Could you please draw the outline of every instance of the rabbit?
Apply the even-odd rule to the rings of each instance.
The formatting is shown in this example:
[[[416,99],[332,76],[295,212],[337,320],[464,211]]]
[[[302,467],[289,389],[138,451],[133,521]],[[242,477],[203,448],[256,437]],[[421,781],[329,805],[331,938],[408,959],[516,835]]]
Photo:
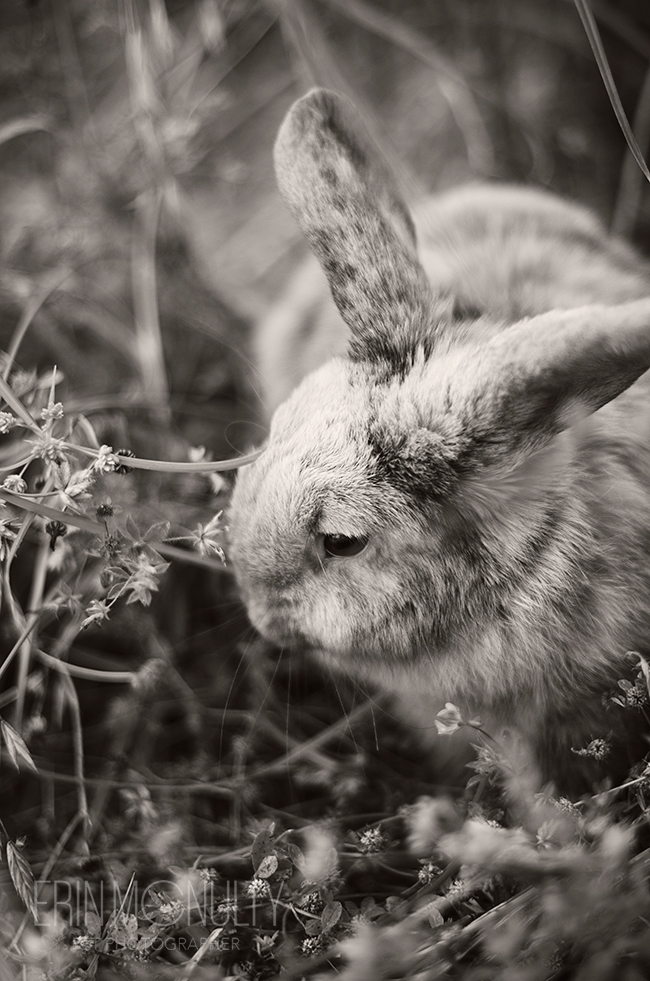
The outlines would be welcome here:
[[[275,411],[259,458],[238,472],[229,509],[229,551],[252,625],[274,644],[313,649],[324,661],[393,692],[407,718],[433,734],[436,714],[449,700],[499,737],[524,747],[539,777],[561,788],[594,783],[599,769],[575,753],[597,737],[610,740],[622,774],[640,756],[627,755],[642,714],[612,707],[611,692],[628,670],[627,651],[650,651],[650,374],[650,268],[628,245],[610,236],[591,212],[543,190],[496,184],[469,185],[424,199],[411,214],[385,161],[347,100],[317,88],[292,105],[274,146],[279,189],[306,237],[325,277],[309,263],[264,325],[258,351],[267,402]],[[641,726],[633,752],[648,748]]]

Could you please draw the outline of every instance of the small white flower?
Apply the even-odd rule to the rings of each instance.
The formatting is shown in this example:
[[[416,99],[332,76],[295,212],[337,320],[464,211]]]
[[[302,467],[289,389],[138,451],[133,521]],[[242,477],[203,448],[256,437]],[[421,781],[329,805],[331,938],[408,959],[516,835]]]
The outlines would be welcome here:
[[[213,472],[208,475],[212,491],[216,495],[221,493],[227,488],[227,481],[220,472]]]
[[[453,900],[462,898],[467,891],[467,885],[462,879],[454,879],[449,884],[445,894],[447,898]]]
[[[359,837],[359,848],[362,853],[367,854],[375,854],[383,850],[387,844],[387,840],[382,831],[378,828],[365,830]]]
[[[206,460],[206,447],[201,445],[196,447],[190,447],[188,451],[189,461],[196,463]]]
[[[319,893],[315,891],[311,892],[307,893],[299,900],[299,905],[308,912],[315,914],[321,914],[325,904]]]
[[[51,463],[62,469],[65,465],[69,466],[65,452],[65,444],[64,440],[52,437],[46,430],[42,430],[34,439],[25,440],[32,445],[34,450],[34,455]]]
[[[91,469],[101,473],[114,472],[119,462],[118,457],[110,446],[106,445],[102,445],[99,450],[96,458],[91,465]]]
[[[12,519],[0,519],[0,561],[3,561],[6,557],[11,543],[16,537],[17,532],[16,532],[9,527],[9,521]]]
[[[558,821],[548,820],[541,823],[536,833],[536,844],[539,849],[548,849],[552,847],[555,842],[555,837],[558,831]]]
[[[226,900],[225,902],[218,904],[216,911],[217,915],[226,919],[235,918],[238,911],[238,903],[234,900]]]
[[[184,908],[181,902],[176,900],[170,902],[161,904],[157,911],[159,917],[167,923],[172,923],[177,921],[183,913]]]
[[[27,490],[27,483],[23,478],[16,474],[11,474],[5,478],[2,484],[2,487],[7,490],[19,494],[24,494]]]
[[[41,419],[47,422],[63,418],[64,414],[62,403],[58,402],[57,403],[53,403],[42,409],[40,415]]]
[[[558,800],[552,799],[550,800],[559,811],[575,817],[581,817],[581,811],[575,803],[564,797],[560,797]]]
[[[18,424],[18,419],[10,413],[2,411],[0,414],[0,433],[5,434],[12,428]]]
[[[169,567],[169,563],[160,562],[155,564],[150,561],[145,554],[141,553],[132,567],[130,577],[117,588],[116,594],[122,596],[127,595],[126,604],[138,602],[145,606],[151,605],[152,592],[158,591],[159,586],[158,579]]]
[[[482,723],[477,717],[469,720],[464,719],[460,710],[457,706],[450,702],[446,702],[445,708],[438,712],[435,721],[436,728],[439,735],[450,735],[456,732],[459,728],[466,726],[480,730]]]
[[[439,735],[451,735],[464,725],[464,721],[460,710],[452,702],[446,702],[445,708],[438,712],[435,721],[436,728]]]
[[[218,874],[214,868],[199,868],[198,871],[199,878],[203,881],[206,882],[216,881],[218,878]]]
[[[67,507],[72,507],[75,511],[74,503],[75,499],[80,500],[87,500],[91,496],[88,491],[95,479],[95,475],[90,467],[86,469],[77,471],[71,474],[64,487],[59,492],[60,498]]]
[[[257,876],[247,883],[245,891],[247,896],[255,899],[264,898],[270,895],[270,890],[268,882],[264,879]]]
[[[108,601],[92,600],[86,610],[86,616],[81,625],[82,629],[88,626],[101,623],[109,617],[111,605]]]
[[[441,868],[432,862],[426,862],[418,872],[417,880],[423,884],[428,885],[441,874],[442,870]]]
[[[317,936],[313,937],[309,937],[302,941],[301,948],[302,953],[309,955],[314,955],[324,949],[324,942],[321,936]]]
[[[193,546],[204,556],[208,557],[212,555],[217,555],[225,564],[225,555],[219,540],[222,535],[224,530],[221,524],[221,519],[223,512],[219,511],[205,526],[198,524],[190,537]]]

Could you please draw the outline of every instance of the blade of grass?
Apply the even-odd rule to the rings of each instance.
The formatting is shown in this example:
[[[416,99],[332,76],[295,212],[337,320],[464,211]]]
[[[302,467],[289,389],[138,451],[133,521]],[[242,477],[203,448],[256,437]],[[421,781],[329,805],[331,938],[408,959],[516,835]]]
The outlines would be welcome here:
[[[156,187],[143,192],[137,199],[135,205],[135,220],[131,258],[136,337],[136,351],[144,389],[164,421],[169,421],[169,394],[158,308],[156,281],[156,245],[158,225],[162,200],[162,188]]]
[[[23,644],[28,638],[30,634],[36,626],[36,618],[35,618],[29,622],[22,631],[19,637],[0,666],[0,678],[2,676],[11,664],[15,656],[20,650]],[[18,698],[18,691],[16,696]]]
[[[165,103],[158,88],[158,80],[155,64],[162,51],[156,51],[156,33],[151,22],[148,31],[140,25],[137,9],[132,0],[124,3],[125,25],[125,57],[133,124],[141,152],[141,161],[149,178],[148,186],[135,198],[131,253],[131,274],[135,329],[135,351],[145,393],[151,398],[154,410],[163,424],[170,423],[169,392],[158,306],[156,263],[157,234],[165,186],[173,178],[168,174],[158,127],[159,117]],[[158,19],[158,26],[171,44],[171,38],[165,30],[166,17],[163,13]]]
[[[98,681],[102,683],[131,684],[136,676],[134,672],[123,672],[88,668],[67,662],[63,667],[63,662],[58,658],[53,657],[40,649],[35,649],[35,655],[46,666],[60,672],[65,672],[71,676],[86,680]]]
[[[309,739],[304,740],[280,757],[270,762],[263,764],[257,768],[249,771],[248,778],[253,779],[258,775],[274,772],[280,772],[301,757],[310,755],[315,750],[325,745],[335,737],[345,732],[347,728],[365,717],[374,707],[371,701],[360,705],[344,717]]]
[[[181,782],[167,781],[163,778],[156,778],[149,773],[138,780],[118,779],[111,779],[103,777],[85,777],[85,785],[92,787],[101,787],[105,784],[110,787],[116,789],[127,787],[138,787],[144,785],[151,790],[160,790],[164,792],[203,793],[207,795],[222,799],[230,799],[236,791],[226,782],[214,781],[210,782],[198,780],[191,782]],[[73,775],[52,770],[39,764],[40,757],[36,757],[38,776],[69,784],[76,782],[77,778]],[[250,845],[235,852],[228,853],[232,855],[246,854],[250,849]]]
[[[587,0],[574,0],[606,89],[612,107],[630,150],[637,164],[646,178],[650,183],[650,172],[623,107],[607,58],[593,13]]]
[[[55,32],[70,118],[78,135],[82,136],[88,133],[94,136],[94,123],[83,73],[83,69],[75,35],[68,0],[58,0],[53,6],[52,26]]]
[[[70,821],[60,836],[42,870],[39,877],[41,882],[46,881],[59,858],[66,844],[82,818],[81,814],[77,812]],[[23,918],[10,944],[10,949],[16,949],[24,931],[29,924],[31,919],[30,913],[26,913]]]
[[[3,380],[7,381],[17,353],[27,331],[34,318],[50,295],[64,283],[72,274],[72,269],[66,269],[64,273],[58,268],[45,277],[41,289],[27,302],[19,319],[7,351],[7,361],[2,376]]]
[[[154,470],[161,472],[178,473],[201,473],[229,471],[251,464],[261,455],[262,450],[256,450],[237,458],[224,461],[204,461],[197,463],[185,462],[158,461],[139,458],[123,457],[118,456],[119,462],[128,467],[133,467],[137,469]]]
[[[642,174],[631,154],[625,153],[611,226],[614,232],[621,235],[630,235],[633,231],[639,209],[643,183]],[[638,143],[642,150],[650,145],[650,68],[647,68],[644,80],[637,102],[633,123],[633,129]]]
[[[46,539],[41,541],[34,565],[32,581],[27,609],[27,624],[32,624],[36,627],[42,605],[49,551],[49,543]],[[17,731],[21,732],[22,726],[28,674],[32,651],[32,631],[29,631],[20,646],[18,658],[18,674],[16,682],[18,690],[18,694],[14,711],[14,725]]]
[[[70,716],[73,740],[74,766],[74,776],[77,789],[77,810],[81,817],[81,822],[85,833],[81,843],[82,853],[89,855],[88,835],[92,828],[85,786],[83,734],[80,705],[76,690],[68,673],[64,671],[60,675],[60,682],[64,687]]]
[[[10,577],[11,567],[18,550],[33,520],[33,514],[27,513],[17,534],[4,564],[3,573],[6,587],[5,598],[16,629],[21,631],[21,636],[0,669],[0,674],[4,672],[16,653],[20,654],[21,662],[17,684],[18,690],[15,717],[19,731],[22,718],[26,684],[28,663],[31,652],[30,635],[39,620],[46,574],[47,554],[44,547],[39,551],[28,606],[28,612],[25,616],[11,588]],[[48,478],[43,488],[43,493],[47,494],[51,487],[51,478]],[[37,508],[41,502],[32,502]]]
[[[175,981],[185,981],[190,978],[206,954],[210,953],[224,929],[223,925],[214,929],[204,940],[200,946],[185,965],[181,972],[176,977]]]
[[[171,473],[203,473],[227,471],[236,469],[254,462],[261,454],[262,450],[255,450],[240,457],[223,461],[178,462],[153,460],[116,454],[119,464],[129,468]],[[96,452],[86,447],[70,444],[64,444],[67,449],[82,452],[90,456],[96,457]]]
[[[30,116],[25,116],[10,120],[0,126],[0,144],[3,144],[16,137],[27,133],[50,130],[50,119],[45,115],[34,114]]]
[[[26,499],[21,496],[0,487],[0,498],[17,507],[37,515],[53,520],[59,520],[93,534],[103,535],[105,530],[102,525],[84,516],[67,513],[30,499]]]
[[[5,379],[0,376],[0,396],[13,411],[18,418],[20,418],[27,427],[35,431],[40,432],[39,427],[29,412],[24,406],[21,401],[15,394]]]

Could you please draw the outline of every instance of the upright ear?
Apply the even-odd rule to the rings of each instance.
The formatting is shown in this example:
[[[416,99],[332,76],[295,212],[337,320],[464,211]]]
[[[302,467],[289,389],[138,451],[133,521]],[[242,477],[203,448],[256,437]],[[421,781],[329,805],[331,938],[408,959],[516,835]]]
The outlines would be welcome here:
[[[428,281],[417,257],[414,226],[395,179],[349,104],[335,94],[315,88],[293,105],[283,123],[275,147],[275,165],[279,187],[327,275],[335,303],[352,333],[350,352],[352,360],[387,363],[396,370],[407,370],[419,345],[429,349],[434,341],[436,313]]]

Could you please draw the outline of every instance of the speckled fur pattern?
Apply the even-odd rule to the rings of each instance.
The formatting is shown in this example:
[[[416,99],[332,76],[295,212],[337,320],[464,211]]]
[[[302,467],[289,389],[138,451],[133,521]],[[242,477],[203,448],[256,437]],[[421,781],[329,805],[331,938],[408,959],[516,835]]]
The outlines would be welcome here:
[[[348,670],[394,690],[411,718],[431,721],[447,699],[504,727],[532,746],[542,776],[569,785],[576,748],[613,729],[602,699],[622,675],[625,651],[650,651],[650,356],[650,270],[629,247],[610,237],[591,213],[541,190],[487,185],[457,189],[419,204],[413,225],[394,180],[348,104],[329,92],[314,90],[293,106],[281,129],[275,149],[279,185],[325,274],[335,307],[310,266],[264,326],[259,351],[268,404],[276,409],[262,456],[238,475],[230,510],[231,556],[251,620],[263,635],[281,644],[305,643]],[[367,539],[364,551],[348,557],[327,556],[322,541],[328,534]],[[342,353],[343,323],[347,329],[348,353]],[[284,402],[289,385],[306,375]]]

